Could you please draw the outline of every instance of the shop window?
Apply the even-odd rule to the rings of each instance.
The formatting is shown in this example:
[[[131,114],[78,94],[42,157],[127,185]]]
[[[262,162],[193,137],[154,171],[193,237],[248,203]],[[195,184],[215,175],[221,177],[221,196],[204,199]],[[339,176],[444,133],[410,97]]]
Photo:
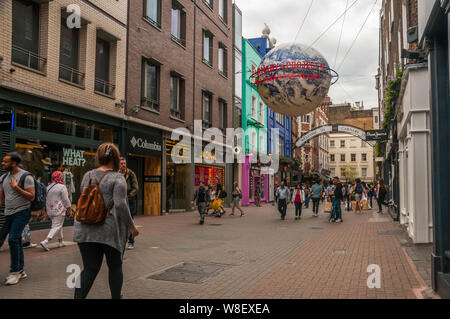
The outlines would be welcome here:
[[[186,14],[184,9],[182,5],[174,0],[172,1],[171,24],[171,35],[172,39],[183,46],[187,45],[186,44]]]
[[[161,26],[161,0],[144,0],[144,18],[153,25],[158,27],[159,29]]]
[[[112,127],[86,121],[80,120],[63,115],[47,111],[39,111],[22,108],[16,108],[16,127],[37,131],[41,131],[63,135],[76,137],[103,142],[116,142],[117,139],[113,128]]]
[[[54,171],[58,170],[62,172],[64,177],[63,182],[66,186],[68,190],[69,198],[72,204],[72,210],[76,211],[76,204],[80,195],[80,188],[82,179],[85,173],[96,167],[95,153],[96,149],[67,144],[53,143],[54,142],[17,137],[15,148],[22,158],[22,163],[25,169],[33,174],[37,180],[46,185],[51,182],[51,175]],[[33,212],[29,223],[47,222],[47,217],[44,211]]]
[[[12,1],[12,62],[28,68],[42,72],[44,72],[44,67],[46,62],[45,58],[39,55],[39,48],[40,44],[39,40],[40,26],[40,8],[39,4],[29,1],[30,2],[20,1]]]
[[[206,187],[211,186],[215,187],[216,183],[216,177],[218,177],[221,182],[221,183],[225,190],[224,177],[224,169],[219,167],[213,166],[195,165],[194,185],[197,187],[199,186],[200,182],[203,182]]]

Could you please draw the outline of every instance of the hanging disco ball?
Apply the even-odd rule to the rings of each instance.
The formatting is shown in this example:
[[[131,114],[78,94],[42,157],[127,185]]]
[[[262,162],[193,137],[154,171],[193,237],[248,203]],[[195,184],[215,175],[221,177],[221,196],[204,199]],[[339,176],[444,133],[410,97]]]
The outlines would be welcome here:
[[[327,95],[333,78],[338,77],[336,72],[330,69],[327,61],[317,50],[298,43],[288,43],[277,46],[270,51],[262,60],[257,70],[252,74],[252,78],[262,99],[269,108],[280,114],[294,117],[308,114],[320,105]]]

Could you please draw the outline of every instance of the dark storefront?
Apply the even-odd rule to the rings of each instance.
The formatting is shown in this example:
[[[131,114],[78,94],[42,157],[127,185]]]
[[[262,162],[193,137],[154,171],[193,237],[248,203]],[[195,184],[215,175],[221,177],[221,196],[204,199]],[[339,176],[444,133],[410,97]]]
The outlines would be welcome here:
[[[37,180],[46,185],[51,181],[51,175],[53,171],[58,170],[62,172],[64,177],[63,181],[69,192],[69,197],[72,203],[72,209],[76,210],[76,204],[80,195],[80,186],[82,178],[86,172],[96,167],[95,155],[97,147],[105,142],[113,142],[121,148],[121,120],[112,118],[85,110],[78,109],[58,103],[15,93],[12,99],[23,103],[15,103],[8,99],[12,93],[5,90],[0,90],[0,109],[12,111],[15,125],[9,130],[2,129],[1,156],[15,149],[22,157],[22,163],[25,169],[33,174]],[[49,228],[50,223],[44,211],[32,212],[30,223],[31,229]],[[66,225],[73,224],[73,219],[66,218]]]
[[[139,189],[137,201],[137,214],[152,215],[156,216],[161,215],[161,199],[162,177],[162,136],[161,132],[147,127],[141,127],[139,131],[137,130],[128,130],[128,153],[128,167],[134,171],[137,177],[139,185]],[[134,129],[138,127],[133,126]]]

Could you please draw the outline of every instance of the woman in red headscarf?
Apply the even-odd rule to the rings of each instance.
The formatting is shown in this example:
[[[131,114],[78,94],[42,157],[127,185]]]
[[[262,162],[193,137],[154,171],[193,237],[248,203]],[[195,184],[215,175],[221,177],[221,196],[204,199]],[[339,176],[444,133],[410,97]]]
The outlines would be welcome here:
[[[66,213],[71,217],[71,204],[68,195],[67,187],[62,183],[63,175],[59,170],[52,173],[52,182],[47,187],[46,210],[47,214],[52,222],[52,227],[46,239],[39,244],[47,251],[49,251],[48,242],[55,237],[58,238],[59,242],[58,247],[60,248],[65,246],[63,239],[63,230],[62,230]]]

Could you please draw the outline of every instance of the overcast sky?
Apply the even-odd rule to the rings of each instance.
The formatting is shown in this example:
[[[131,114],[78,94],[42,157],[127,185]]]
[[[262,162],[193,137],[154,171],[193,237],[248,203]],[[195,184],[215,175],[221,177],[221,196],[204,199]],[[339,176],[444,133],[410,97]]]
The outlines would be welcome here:
[[[343,19],[339,20],[313,47],[323,54],[332,68],[338,71],[340,78],[337,84],[333,85],[328,93],[334,104],[347,102],[364,101],[364,108],[377,107],[377,94],[374,77],[377,73],[378,61],[379,15],[382,0],[378,0],[376,5],[348,56],[340,68],[341,63],[347,51],[350,47],[376,0],[358,0],[354,6],[347,12],[343,29],[341,43],[336,63],[335,60]],[[243,37],[252,38],[261,36],[264,23],[268,24],[271,30],[270,36],[276,38],[278,44],[289,42],[293,42],[311,3],[311,0],[234,0],[243,13]],[[346,3],[350,6],[356,0],[314,0],[313,4],[297,41],[309,46],[345,11]]]

